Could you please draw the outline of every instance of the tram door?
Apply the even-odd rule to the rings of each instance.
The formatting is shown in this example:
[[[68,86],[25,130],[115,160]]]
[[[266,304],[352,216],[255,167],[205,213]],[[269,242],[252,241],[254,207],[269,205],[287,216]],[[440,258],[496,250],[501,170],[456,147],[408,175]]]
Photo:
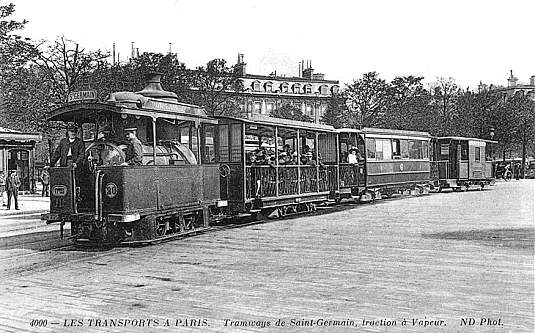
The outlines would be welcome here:
[[[30,191],[30,180],[29,157],[29,151],[22,149],[13,149],[8,152],[8,170],[16,170],[19,177],[21,181],[21,185],[19,190],[24,191]]]
[[[461,150],[460,145],[455,142],[450,142],[449,157],[449,173],[448,178],[451,179],[457,179],[459,174],[459,170],[460,158]]]

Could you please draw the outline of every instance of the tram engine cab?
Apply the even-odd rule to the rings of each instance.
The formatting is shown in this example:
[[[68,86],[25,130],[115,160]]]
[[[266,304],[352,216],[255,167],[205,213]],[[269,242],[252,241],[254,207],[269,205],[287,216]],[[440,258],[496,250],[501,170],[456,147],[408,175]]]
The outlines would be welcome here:
[[[74,169],[70,167],[51,167],[51,200],[50,213],[42,216],[49,223],[60,222],[62,230],[65,223],[71,223],[72,238],[78,244],[110,243],[114,245],[120,243],[128,245],[143,244],[175,237],[207,227],[214,216],[220,213],[226,205],[219,197],[219,168],[215,156],[215,130],[217,121],[206,116],[203,108],[178,102],[176,94],[161,89],[159,73],[150,77],[146,88],[137,93],[127,92],[111,93],[105,102],[85,101],[71,102],[52,111],[48,120],[74,123],[79,127],[85,146],[84,164]],[[135,128],[137,137],[142,143],[142,163],[135,165],[126,160],[126,149],[129,143],[125,136],[126,128]]]

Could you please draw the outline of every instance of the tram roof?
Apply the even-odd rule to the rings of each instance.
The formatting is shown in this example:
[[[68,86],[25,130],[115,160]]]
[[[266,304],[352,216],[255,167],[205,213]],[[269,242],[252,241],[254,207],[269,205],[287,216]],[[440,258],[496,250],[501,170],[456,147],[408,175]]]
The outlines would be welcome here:
[[[399,136],[418,137],[422,137],[429,138],[432,136],[427,132],[420,131],[402,130],[393,129],[373,128],[364,128],[363,127],[362,132],[366,134],[371,134],[392,135]]]
[[[464,137],[450,136],[447,136],[443,137],[435,137],[435,139],[446,139],[464,141],[474,141],[490,143],[498,143],[498,141],[489,140],[485,139],[476,138]]]
[[[261,115],[252,115],[247,118],[242,118],[223,116],[217,116],[216,118],[233,120],[246,123],[281,127],[319,131],[328,132],[335,132],[335,127],[328,125],[314,123],[292,120]]]
[[[146,103],[138,108],[136,104],[120,102],[80,102],[68,103],[52,110],[48,115],[47,120],[52,121],[62,121],[79,123],[86,122],[94,122],[96,115],[100,113],[105,112],[120,114],[128,114],[136,116],[140,116],[156,118],[161,118],[184,121],[193,121],[217,124],[217,120],[207,116],[203,109],[197,106],[178,102],[173,103],[160,101],[155,99],[149,99]]]

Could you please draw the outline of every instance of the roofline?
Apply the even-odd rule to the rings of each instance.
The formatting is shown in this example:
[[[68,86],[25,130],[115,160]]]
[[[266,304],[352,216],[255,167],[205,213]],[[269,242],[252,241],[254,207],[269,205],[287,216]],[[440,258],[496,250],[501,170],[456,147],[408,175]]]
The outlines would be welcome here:
[[[260,115],[252,115],[247,118],[241,118],[225,116],[216,116],[216,118],[221,119],[229,119],[252,124],[263,124],[273,126],[288,128],[296,128],[308,130],[314,130],[328,132],[336,132],[336,130],[333,126],[307,122],[286,119]]]
[[[35,133],[11,132],[0,132],[0,140],[11,141],[42,141],[42,135],[40,134]]]
[[[431,138],[431,135],[427,132],[420,131],[402,130],[393,129],[373,128],[363,128],[362,131],[365,134],[389,134],[398,135],[415,136],[426,137]]]
[[[246,75],[239,76],[239,78],[246,79],[246,78],[253,79],[264,79],[280,81],[296,81],[301,82],[320,83],[324,83],[339,84],[339,80],[325,80],[311,79],[299,77],[274,76],[265,75],[251,74],[244,74]]]
[[[434,139],[444,139],[459,140],[463,140],[478,141],[490,143],[498,143],[500,142],[491,140],[476,138],[466,137],[448,136],[444,136],[446,137],[434,137]]]
[[[217,124],[217,120],[207,116],[195,115],[151,108],[133,108],[120,102],[115,103],[93,102],[79,102],[75,103],[68,103],[52,110],[49,114],[47,118],[48,121],[66,121],[61,117],[72,112],[85,109],[90,110],[109,112],[120,114],[132,114],[132,115],[156,118],[174,119],[188,121],[201,121],[207,123]],[[183,103],[174,103],[185,108],[198,107]],[[76,119],[72,119],[74,122]]]

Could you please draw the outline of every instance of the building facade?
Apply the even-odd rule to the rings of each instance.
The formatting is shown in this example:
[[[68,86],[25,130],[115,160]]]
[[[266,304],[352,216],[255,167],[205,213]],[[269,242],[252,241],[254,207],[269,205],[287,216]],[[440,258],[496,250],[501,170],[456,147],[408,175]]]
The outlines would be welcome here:
[[[535,75],[531,76],[529,83],[520,83],[518,79],[513,74],[511,70],[510,76],[507,81],[508,81],[507,87],[492,87],[493,90],[501,94],[505,98],[509,98],[515,96],[525,96],[529,98],[535,102]]]
[[[243,54],[239,54],[237,63],[235,67],[239,77],[242,81],[244,89],[240,92],[232,92],[239,105],[242,112],[247,115],[257,114],[270,116],[271,112],[285,105],[290,105],[302,111],[303,114],[310,117],[317,123],[321,122],[322,116],[326,112],[331,96],[336,96],[340,88],[338,80],[326,80],[323,74],[315,73],[309,60],[305,66],[303,61],[299,65],[299,77],[290,77],[279,75],[275,72],[269,75],[264,75],[250,74],[246,72],[246,65],[243,58]]]
[[[21,180],[20,191],[29,191],[34,192],[38,176],[35,170],[35,144],[41,140],[41,134],[25,133],[18,131],[0,127],[0,171],[7,175],[10,170],[16,170]]]

